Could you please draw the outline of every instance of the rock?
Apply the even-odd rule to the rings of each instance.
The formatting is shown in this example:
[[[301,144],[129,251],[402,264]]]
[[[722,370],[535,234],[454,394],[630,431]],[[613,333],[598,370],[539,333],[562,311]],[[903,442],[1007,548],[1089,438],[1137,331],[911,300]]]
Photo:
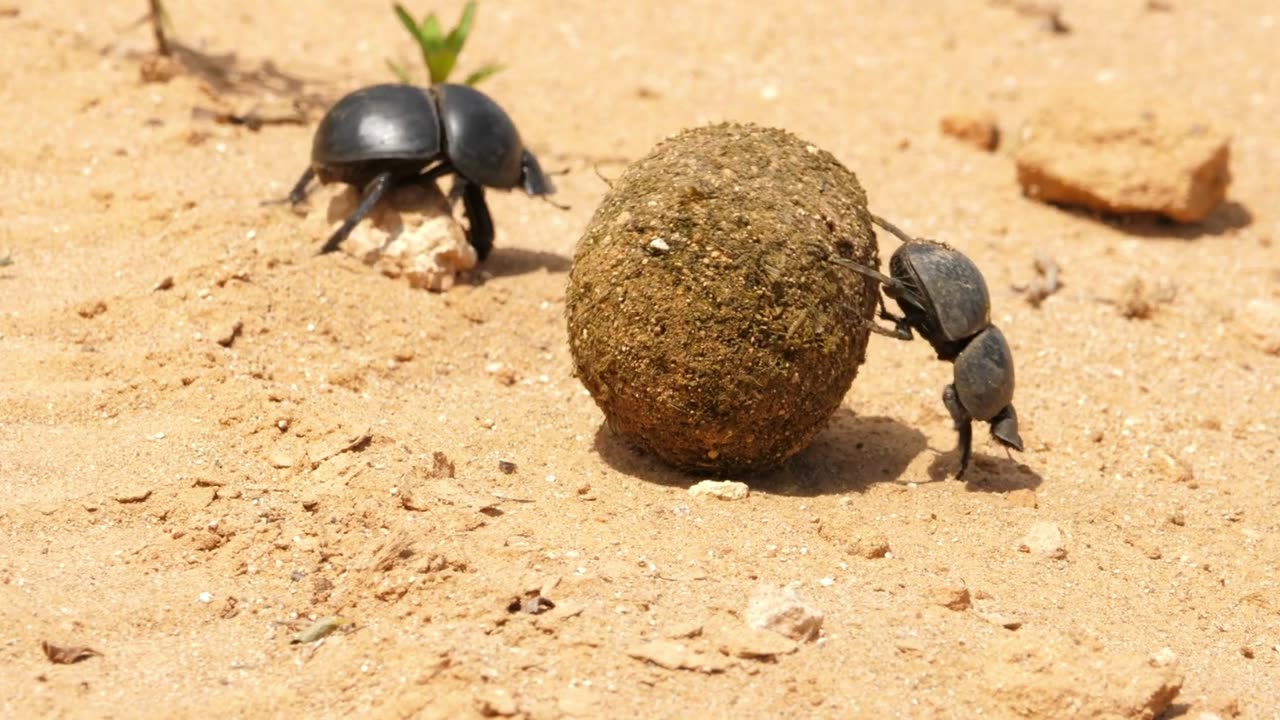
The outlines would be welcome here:
[[[961,611],[969,609],[972,603],[970,592],[967,587],[960,585],[935,588],[931,593],[931,599],[936,604],[954,611]]]
[[[1024,126],[1015,156],[1019,183],[1027,196],[1047,202],[1081,206],[1110,213],[1158,213],[1180,222],[1201,221],[1224,199],[1229,181],[1229,137],[1190,111],[1170,103],[1167,98],[1147,99],[1134,89],[1089,85],[1067,89],[1045,104]]]
[[[720,645],[720,651],[730,656],[747,659],[766,659],[796,652],[799,646],[796,641],[767,630],[747,627],[748,628],[736,628]]]
[[[1150,720],[1167,711],[1181,689],[1184,677],[1173,665],[1156,667],[1141,655],[1057,635],[1029,635],[1017,633],[1004,635],[971,661],[978,664],[976,681],[990,689],[988,710],[998,717],[1047,717],[1104,718],[1111,720]]]
[[[1272,299],[1252,299],[1246,303],[1240,318],[1250,339],[1257,348],[1270,355],[1280,355],[1280,301]]]
[[[1023,620],[1017,616],[1012,614],[998,611],[977,611],[975,614],[982,619],[993,624],[1009,630],[1018,630],[1023,624]]]
[[[144,502],[152,495],[152,489],[147,487],[137,487],[118,493],[112,497],[117,503],[124,504],[132,504]]]
[[[688,491],[692,497],[713,497],[725,500],[740,500],[746,498],[749,493],[749,488],[745,483],[736,481],[725,481],[703,480],[690,487]]]
[[[999,144],[999,130],[994,115],[989,112],[982,112],[954,113],[942,117],[940,127],[941,133],[985,151],[993,151]]]
[[[79,316],[86,319],[91,319],[100,315],[107,311],[107,306],[105,301],[97,300],[96,301],[86,302],[77,306],[76,311]]]
[[[1053,559],[1062,559],[1066,557],[1067,553],[1063,536],[1059,527],[1053,522],[1038,522],[1033,524],[1028,532],[1022,539],[1018,547],[1021,552],[1033,553],[1045,557]]]
[[[1176,665],[1179,658],[1175,651],[1168,647],[1164,647],[1154,653],[1148,658],[1148,662],[1154,667],[1170,667]]]
[[[672,640],[655,640],[633,646],[627,650],[627,655],[633,658],[647,661],[667,669],[685,669],[708,673],[717,673],[725,671],[732,665],[732,661],[718,654],[710,654],[690,649],[682,643]]]
[[[800,599],[793,587],[781,587],[761,584],[753,593],[745,614],[745,620],[750,627],[769,630],[797,641],[810,641],[817,638],[823,622],[823,613]]]
[[[268,457],[268,461],[271,466],[275,468],[282,469],[292,467],[296,461],[292,455],[283,451],[275,451]]]
[[[480,691],[475,698],[476,707],[481,714],[486,717],[507,717],[516,715],[519,709],[515,700],[505,688],[497,687],[487,687]]]
[[[565,716],[574,717],[595,717],[601,715],[598,709],[599,699],[598,694],[586,687],[579,685],[571,685],[560,690],[556,708]]]
[[[475,268],[479,260],[461,227],[454,218],[448,201],[433,184],[401,186],[389,192],[369,216],[355,228],[342,246],[343,252],[358,258],[390,277],[404,277],[412,287],[436,291],[448,290],[455,282],[457,273]],[[354,210],[360,199],[359,193],[349,185],[330,200],[327,217],[331,232]]]
[[[703,624],[696,621],[690,621],[675,625],[665,631],[664,636],[669,639],[682,639],[698,637],[703,633]]]
[[[868,559],[876,559],[885,557],[891,550],[887,536],[878,533],[858,537],[848,543],[845,550],[852,555]]]
[[[217,335],[215,339],[218,345],[225,347],[230,347],[241,332],[243,328],[243,322],[238,319],[223,328]]]

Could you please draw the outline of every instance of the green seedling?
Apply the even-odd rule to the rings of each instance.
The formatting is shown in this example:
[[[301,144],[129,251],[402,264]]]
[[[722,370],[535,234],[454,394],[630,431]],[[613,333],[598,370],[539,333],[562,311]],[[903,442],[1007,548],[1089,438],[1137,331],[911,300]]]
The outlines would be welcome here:
[[[419,46],[431,85],[447,82],[474,24],[477,3],[472,0],[465,5],[459,23],[446,34],[442,30],[439,20],[434,12],[427,14],[420,23],[399,3],[394,4],[394,10],[400,21]],[[489,63],[467,75],[463,81],[467,85],[474,85],[502,69],[501,64]],[[387,59],[388,68],[405,84],[413,83],[411,75],[405,68]]]

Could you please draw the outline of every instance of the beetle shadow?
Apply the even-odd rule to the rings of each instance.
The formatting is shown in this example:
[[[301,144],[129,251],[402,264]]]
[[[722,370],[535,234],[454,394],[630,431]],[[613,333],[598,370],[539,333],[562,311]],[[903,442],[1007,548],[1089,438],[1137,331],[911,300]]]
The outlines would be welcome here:
[[[1009,455],[990,455],[974,450],[970,465],[963,478],[966,491],[1002,494],[1024,489],[1035,489],[1043,484],[1043,477],[1028,466]],[[959,466],[960,452],[958,448],[936,454],[927,471],[931,481],[938,482],[954,479],[955,473]]]
[[[925,435],[891,418],[875,416],[859,416],[846,408],[840,408],[826,427],[808,447],[776,468],[765,472],[734,475],[757,491],[780,495],[813,496],[865,491],[876,482],[897,482],[915,457],[927,447]],[[713,474],[679,471],[609,430],[605,422],[598,427],[594,442],[594,449],[608,465],[618,472],[656,484],[678,487],[687,487]]]
[[[1153,213],[1116,214],[1070,206],[1054,205],[1059,209],[1070,214],[1097,222],[1123,233],[1141,238],[1189,241],[1197,240],[1206,237],[1222,237],[1251,226],[1254,220],[1253,213],[1244,205],[1231,199],[1221,203],[1203,220],[1193,223],[1181,223]]]
[[[530,250],[512,247],[499,247],[487,258],[483,267],[487,275],[494,278],[517,276],[543,270],[549,273],[565,273],[571,268],[571,260],[565,256],[551,252]]]

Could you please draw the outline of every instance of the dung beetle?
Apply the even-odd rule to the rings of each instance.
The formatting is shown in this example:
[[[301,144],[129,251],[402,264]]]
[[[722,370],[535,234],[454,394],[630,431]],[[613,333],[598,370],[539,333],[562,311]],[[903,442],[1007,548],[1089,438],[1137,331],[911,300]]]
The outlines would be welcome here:
[[[840,258],[833,261],[883,284],[884,294],[896,301],[903,315],[889,313],[881,296],[879,317],[894,323],[892,328],[871,324],[872,331],[903,340],[912,340],[914,330],[932,345],[939,360],[954,362],[954,380],[943,391],[943,400],[958,432],[961,455],[957,478],[962,477],[970,462],[972,447],[972,420],[989,422],[994,439],[1007,448],[1023,451],[1016,412],[1011,402],[1016,384],[1011,350],[1002,332],[990,322],[990,296],[982,274],[970,258],[941,242],[912,238],[888,221],[872,214],[873,222],[903,241],[890,258],[889,277],[872,268]]]
[[[354,186],[363,193],[359,205],[323,245],[321,254],[335,251],[355,227],[390,189],[407,184],[428,183],[452,172],[456,178],[451,197],[461,196],[469,223],[468,239],[482,262],[492,250],[494,228],[485,198],[485,187],[509,190],[519,186],[530,196],[547,196],[556,191],[535,157],[525,146],[507,112],[486,95],[466,85],[440,84],[425,88],[403,84],[379,84],[353,91],[334,104],[322,118],[314,136],[310,164],[286,198],[293,205],[305,200],[311,180],[318,177],[321,183],[340,182]]]

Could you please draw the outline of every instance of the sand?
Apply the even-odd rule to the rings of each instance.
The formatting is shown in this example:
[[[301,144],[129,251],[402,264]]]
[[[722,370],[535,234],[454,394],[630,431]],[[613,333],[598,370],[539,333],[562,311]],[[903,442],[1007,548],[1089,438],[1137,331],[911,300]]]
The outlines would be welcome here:
[[[168,2],[187,68],[164,83],[141,79],[153,46],[138,3],[0,2],[0,259],[0,437],[0,717],[174,717],[1044,717],[1275,716],[1280,689],[1280,493],[1275,309],[1280,300],[1280,141],[1275,133],[1280,12],[1268,1],[1082,0],[1064,4],[1057,33],[1024,3],[955,0],[923,3],[483,2],[463,72],[495,59],[506,69],[484,82],[555,179],[566,211],[517,193],[490,193],[497,247],[482,269],[442,294],[419,289],[342,254],[315,256],[328,230],[322,201],[298,212],[259,201],[284,195],[306,164],[313,126],[326,104],[353,88],[391,78],[383,60],[415,57],[385,2]],[[829,151],[857,173],[875,211],[914,233],[949,241],[982,267],[992,291],[993,317],[1013,346],[1024,453],[1009,456],[976,427],[975,465],[957,482],[955,436],[939,396],[952,371],[923,344],[872,336],[866,365],[830,425],[806,451],[728,500],[686,492],[703,477],[674,472],[615,439],[570,369],[563,310],[569,258],[610,177],[678,129],[722,119],[781,126]],[[1011,153],[1019,125],[1063,83],[1125,83],[1187,102],[1233,136],[1229,200],[1198,225],[1100,217],[1029,201],[1018,189]],[[785,587],[823,620],[816,640],[773,639],[745,621],[755,593]],[[954,113],[992,114],[1001,127],[1001,147],[988,153],[940,133],[940,119]],[[1037,256],[1057,261],[1064,286],[1036,307],[1014,288],[1033,281]],[[300,105],[308,124],[227,125],[196,109],[288,117]],[[41,642],[98,651],[77,664],[51,664]],[[328,615],[348,620],[321,641],[290,641]]]

